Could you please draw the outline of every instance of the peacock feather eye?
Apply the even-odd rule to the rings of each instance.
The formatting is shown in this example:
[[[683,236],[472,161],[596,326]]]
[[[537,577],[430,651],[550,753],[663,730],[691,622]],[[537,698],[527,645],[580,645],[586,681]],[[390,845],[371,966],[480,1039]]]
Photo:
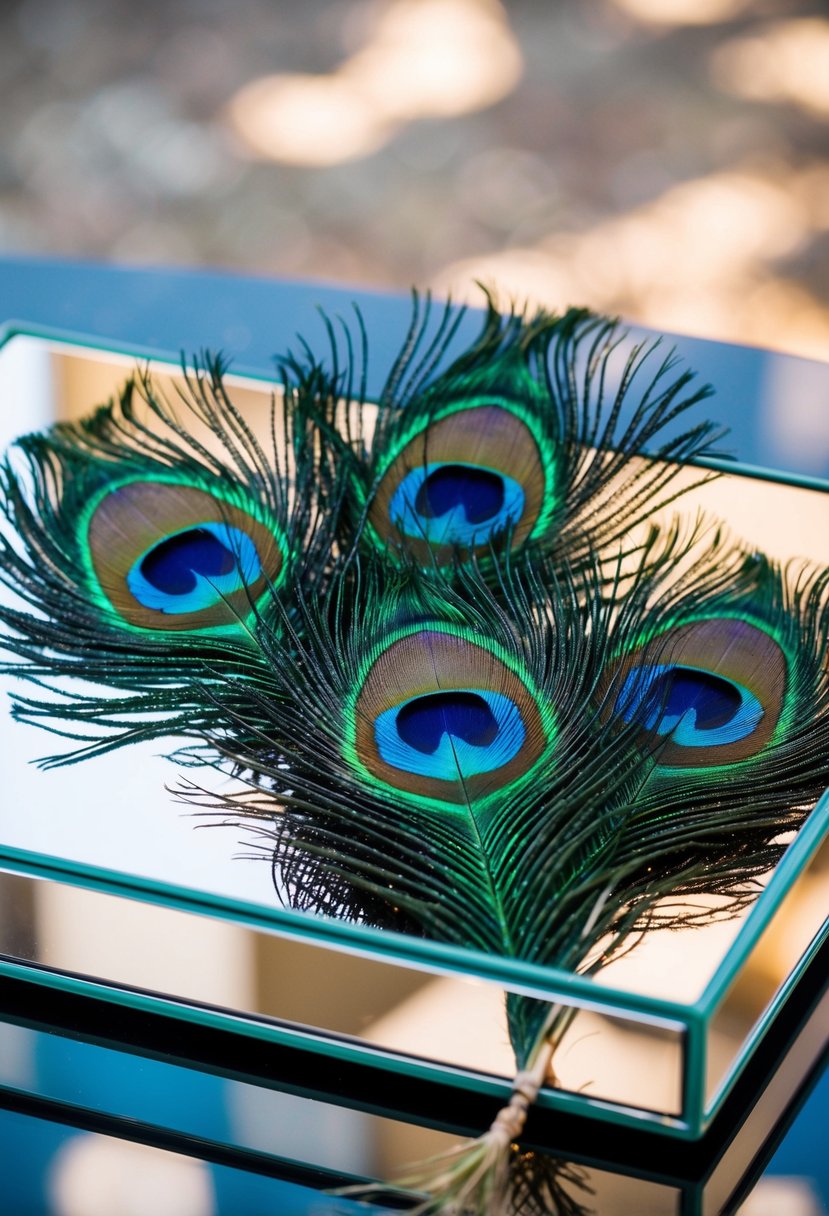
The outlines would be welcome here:
[[[379,540],[394,547],[405,546],[418,561],[447,561],[454,550],[485,552],[498,537],[509,529],[513,548],[521,545],[550,513],[555,495],[554,461],[541,459],[541,439],[528,417],[510,399],[486,397],[453,404],[438,416],[421,420],[416,428],[405,433],[385,463],[367,514],[369,522]]]
[[[542,705],[529,677],[493,644],[475,640],[464,632],[430,624],[399,633],[371,660],[352,702],[353,736],[350,749],[358,765],[378,782],[418,797],[458,804],[473,803],[528,776],[547,751],[555,735],[552,711]]]
[[[145,478],[125,482],[109,490],[90,508],[87,528],[89,576],[103,599],[128,624],[138,629],[173,630],[209,630],[233,625],[250,614],[251,607],[269,586],[278,586],[284,573],[284,546],[279,529],[258,516],[253,502],[245,505],[191,483]]]
[[[704,768],[735,763],[756,756],[774,739],[785,710],[789,667],[784,650],[768,632],[752,621],[736,617],[712,617],[670,628],[620,660],[612,671],[611,712],[627,723],[636,723],[656,751],[660,766],[679,768]]]

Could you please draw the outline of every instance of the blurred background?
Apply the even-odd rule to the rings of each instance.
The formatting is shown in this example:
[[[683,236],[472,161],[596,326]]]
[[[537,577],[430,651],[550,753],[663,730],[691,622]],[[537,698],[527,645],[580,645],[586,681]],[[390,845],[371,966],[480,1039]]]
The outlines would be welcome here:
[[[413,284],[480,303],[480,281],[519,303],[588,305],[652,327],[829,359],[829,12],[825,3],[779,0],[397,0],[143,0],[9,0],[0,7],[0,253],[88,258],[134,265],[208,266],[255,274],[403,292]],[[782,1156],[745,1207],[754,1216],[818,1216],[829,1209],[829,1183],[816,1143],[829,1092],[824,1084],[807,1123],[815,1136]],[[97,1141],[88,1156],[50,1156],[54,1203],[30,1209],[69,1215],[116,1211]],[[1,1081],[30,1065],[31,1077],[94,1075],[87,1060],[51,1061],[18,1038],[0,1042]],[[9,1163],[33,1134],[3,1127],[0,1139]],[[157,1188],[183,1213],[182,1187],[164,1175]],[[188,1211],[211,1214],[219,1208],[199,1190]],[[767,993],[780,976],[757,972],[756,992]],[[116,1157],[121,1197],[130,1173]],[[274,972],[272,958],[254,960],[262,975]],[[238,1099],[249,1123],[260,1112]],[[258,1126],[276,1125],[270,1109]]]
[[[527,0],[303,0],[167,0],[18,0],[0,9],[0,78],[4,131],[0,157],[0,252],[93,258],[133,264],[207,265],[254,273],[401,291],[413,284],[480,300],[479,279],[520,302],[590,305],[654,327],[825,357],[829,349],[829,18],[825,4],[783,0]]]

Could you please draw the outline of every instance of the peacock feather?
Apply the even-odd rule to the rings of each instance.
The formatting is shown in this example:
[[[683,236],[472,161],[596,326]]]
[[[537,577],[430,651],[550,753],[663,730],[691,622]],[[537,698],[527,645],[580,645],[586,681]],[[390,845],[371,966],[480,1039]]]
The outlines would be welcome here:
[[[679,369],[675,355],[661,353],[659,343],[636,345],[625,358],[620,352],[625,335],[615,323],[578,309],[561,316],[540,312],[529,321],[515,314],[501,315],[491,301],[478,338],[444,370],[445,349],[458,320],[447,310],[430,341],[429,308],[422,316],[416,299],[411,330],[376,404],[364,401],[364,387],[338,363],[335,335],[331,334],[330,370],[307,351],[281,363],[300,410],[312,411],[339,461],[349,469],[351,529],[365,544],[388,554],[403,550],[424,564],[446,564],[459,551],[479,558],[506,539],[514,552],[529,544],[570,559],[623,538],[633,525],[673,498],[676,463],[715,456],[723,432],[708,421],[685,422],[685,415],[711,392],[709,386],[693,387],[693,372]]]
[[[146,371],[137,372],[114,399],[79,424],[65,424],[20,439],[0,470],[0,505],[14,532],[0,536],[0,577],[24,605],[0,604],[0,620],[10,629],[4,645],[19,661],[12,666],[35,680],[70,675],[126,693],[121,700],[84,694],[57,702],[19,699],[15,711],[21,717],[115,726],[121,733],[100,746],[175,730],[173,719],[187,720],[183,682],[208,679],[208,671],[224,664],[243,671],[259,614],[299,578],[318,576],[322,586],[332,544],[337,510],[335,476],[315,454],[313,433],[301,430],[290,412],[275,424],[267,448],[261,444],[233,404],[224,385],[222,360],[209,358],[186,375],[178,401],[165,400]]]
[[[191,375],[183,404],[219,448],[198,441],[143,376],[87,423],[24,439],[3,475],[3,507],[14,529],[0,551],[0,576],[28,606],[0,609],[15,670],[37,682],[80,673],[111,691],[50,702],[19,698],[16,713],[70,734],[91,725],[100,733],[86,753],[165,733],[189,734],[192,759],[226,767],[246,785],[237,795],[190,794],[203,810],[243,822],[273,860],[276,896],[293,907],[586,974],[596,972],[648,930],[679,923],[665,896],[721,895],[733,910],[743,907],[829,780],[829,574],[801,565],[783,569],[705,521],[648,527],[647,516],[678,497],[677,468],[712,456],[720,431],[685,415],[708,393],[651,344],[623,358],[617,326],[581,311],[523,317],[489,307],[478,339],[447,366],[460,315],[446,309],[435,325],[416,299],[411,328],[377,404],[365,400],[366,336],[329,325],[330,350],[321,361],[306,346],[282,359],[286,406],[264,450],[228,398],[219,362]],[[539,1000],[511,994],[506,1013],[518,1071],[511,1101],[481,1140],[432,1174],[428,1212],[501,1213],[511,1169],[515,1211],[580,1210],[566,1166],[512,1150],[572,1014]]]

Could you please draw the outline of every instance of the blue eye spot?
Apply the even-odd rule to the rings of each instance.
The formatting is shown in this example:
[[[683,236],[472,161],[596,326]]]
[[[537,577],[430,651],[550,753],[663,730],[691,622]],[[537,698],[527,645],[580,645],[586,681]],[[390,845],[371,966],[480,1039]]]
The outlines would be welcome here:
[[[487,701],[478,694],[461,690],[434,694],[413,699],[403,706],[397,715],[396,726],[399,737],[407,745],[425,754],[433,754],[437,749],[445,733],[476,747],[487,747],[498,735],[498,724]]]
[[[170,596],[187,594],[195,589],[198,575],[212,578],[230,573],[235,567],[236,562],[234,554],[211,532],[201,526],[175,535],[159,543],[144,556],[140,563],[140,573],[146,581],[159,591]]]
[[[145,607],[168,614],[182,614],[196,612],[212,606],[255,581],[261,575],[261,565],[255,544],[247,534],[237,527],[207,521],[164,538],[139,557],[127,574],[127,585],[134,598]]]
[[[446,464],[436,467],[422,482],[415,501],[415,509],[423,518],[439,518],[456,507],[461,507],[469,524],[483,523],[493,519],[504,507],[504,482],[502,477],[488,469],[464,464]]]
[[[616,711],[628,723],[636,721],[645,729],[665,737],[669,736],[674,744],[685,747],[702,747],[730,744],[746,737],[754,731],[765,713],[757,697],[741,684],[706,670],[678,665],[655,665],[631,668],[616,699]]]
[[[375,740],[382,759],[393,767],[422,776],[451,781],[493,771],[510,762],[520,751],[527,734],[520,712],[514,702],[503,694],[477,689],[456,689],[431,693],[411,698],[381,713],[374,723]]]
[[[404,535],[437,544],[458,544],[466,546],[485,543],[493,535],[518,522],[524,512],[525,496],[521,484],[495,469],[458,462],[435,462],[411,470],[403,479],[393,495],[389,508],[391,521]]]

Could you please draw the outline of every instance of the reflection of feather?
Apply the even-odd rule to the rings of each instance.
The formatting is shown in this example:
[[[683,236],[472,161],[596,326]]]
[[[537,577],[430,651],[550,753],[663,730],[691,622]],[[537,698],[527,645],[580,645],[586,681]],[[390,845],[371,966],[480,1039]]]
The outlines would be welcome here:
[[[430,343],[419,315],[375,411],[346,368],[287,357],[286,461],[263,455],[224,396],[219,374],[196,378],[195,411],[224,447],[219,460],[191,441],[144,383],[161,439],[137,422],[129,396],[87,424],[23,442],[35,488],[6,471],[5,509],[21,536],[2,550],[2,575],[38,612],[1,611],[13,634],[6,643],[34,678],[77,672],[130,695],[23,707],[22,714],[119,728],[94,749],[171,730],[188,733],[247,779],[257,796],[218,805],[252,821],[274,855],[278,891],[291,905],[547,965],[593,972],[650,926],[674,923],[662,899],[708,892],[746,903],[755,878],[780,857],[780,833],[795,828],[829,779],[829,684],[823,665],[829,627],[829,576],[782,571],[702,526],[626,538],[631,527],[674,496],[675,463],[709,454],[714,428],[703,422],[672,431],[701,393],[686,394],[689,376],[641,351],[627,363],[618,392],[606,392],[617,334],[610,324],[579,313],[523,321],[490,310],[479,340],[446,370],[440,370],[454,326],[448,311]],[[497,1211],[510,1151],[570,1016],[539,1001],[512,995],[506,1009],[519,1072],[512,1101],[479,1144],[447,1165],[430,1211]],[[521,1154],[516,1193],[529,1212],[555,1196],[560,1164],[536,1174]]]

